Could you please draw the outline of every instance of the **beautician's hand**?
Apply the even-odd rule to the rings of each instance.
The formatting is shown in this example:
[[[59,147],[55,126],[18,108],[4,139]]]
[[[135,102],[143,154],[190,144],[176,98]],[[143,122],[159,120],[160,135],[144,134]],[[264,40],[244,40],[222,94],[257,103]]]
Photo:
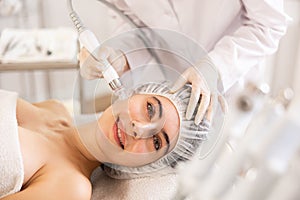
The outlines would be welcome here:
[[[87,79],[94,79],[101,78],[103,77],[102,72],[103,71],[105,66],[104,65],[101,59],[97,61],[84,47],[80,50],[79,54],[80,70],[81,76]],[[106,47],[104,46],[96,50],[96,54],[101,58],[106,59],[115,69],[119,75],[120,75],[126,71],[130,69],[129,68],[126,57],[125,56],[120,50],[116,50],[110,47]]]
[[[180,89],[182,87],[187,83],[191,83],[192,87],[192,90],[191,95],[186,114],[186,119],[191,119],[192,116],[195,110],[197,109],[197,112],[195,119],[195,124],[199,124],[203,118],[209,106],[211,97],[211,93],[209,88],[201,72],[194,67],[190,67],[182,74],[181,78],[178,79],[169,92],[173,93]],[[198,63],[196,67],[198,67],[202,64],[204,65],[208,64],[206,60],[203,60]],[[201,102],[198,108],[197,108],[196,107],[198,102],[201,97]]]

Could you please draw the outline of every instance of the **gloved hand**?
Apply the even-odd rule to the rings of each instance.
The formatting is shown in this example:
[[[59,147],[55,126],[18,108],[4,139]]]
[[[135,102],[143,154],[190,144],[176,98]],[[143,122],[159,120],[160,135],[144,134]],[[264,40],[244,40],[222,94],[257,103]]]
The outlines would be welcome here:
[[[126,71],[130,69],[129,68],[126,57],[125,56],[120,50],[116,50],[110,47],[103,46],[95,50],[96,51],[92,54],[96,54],[99,58],[103,58],[97,61],[84,47],[80,50],[79,54],[80,70],[81,76],[85,78],[90,80],[93,79],[101,78],[103,77],[102,72],[105,68],[105,67],[104,63],[102,59],[105,59],[112,65],[119,75],[120,75]]]
[[[175,83],[169,92],[173,93],[180,89],[182,87],[187,83],[191,83],[192,87],[192,90],[190,99],[186,113],[186,118],[190,120],[195,110],[197,109],[197,112],[195,119],[195,124],[199,124],[208,110],[208,108],[211,102],[211,92],[209,87],[204,77],[198,68],[201,68],[201,65],[205,67],[210,67],[213,65],[211,61],[207,58],[205,58],[198,62],[196,66],[189,67]],[[197,108],[196,107],[199,100],[201,101],[199,107]],[[209,65],[211,66],[206,66]]]

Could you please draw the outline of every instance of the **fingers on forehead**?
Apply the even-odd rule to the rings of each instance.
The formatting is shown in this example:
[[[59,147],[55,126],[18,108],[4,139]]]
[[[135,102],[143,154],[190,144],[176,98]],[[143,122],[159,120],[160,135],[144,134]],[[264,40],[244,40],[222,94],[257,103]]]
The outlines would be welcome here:
[[[205,93],[201,93],[201,99],[200,103],[196,117],[195,121],[196,121],[197,124],[199,124],[203,118],[209,107],[211,96],[210,98],[210,94]]]
[[[211,96],[208,108],[206,114],[206,119],[210,122],[212,121],[213,115],[216,105],[217,102],[216,99],[217,98],[216,95],[211,95]]]

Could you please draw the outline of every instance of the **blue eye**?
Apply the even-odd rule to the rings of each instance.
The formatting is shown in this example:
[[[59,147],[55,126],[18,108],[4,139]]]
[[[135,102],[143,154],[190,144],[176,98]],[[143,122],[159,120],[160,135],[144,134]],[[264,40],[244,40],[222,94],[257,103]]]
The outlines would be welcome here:
[[[149,118],[152,119],[154,117],[155,113],[155,108],[151,103],[147,102],[147,110]]]
[[[162,144],[162,142],[160,138],[156,135],[154,135],[153,138],[153,144],[156,151],[157,151],[161,148]]]

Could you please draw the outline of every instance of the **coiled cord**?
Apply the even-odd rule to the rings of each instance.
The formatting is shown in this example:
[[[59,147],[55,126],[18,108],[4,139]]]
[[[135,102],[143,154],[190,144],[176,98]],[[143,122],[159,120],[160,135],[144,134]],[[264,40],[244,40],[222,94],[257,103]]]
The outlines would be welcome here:
[[[70,12],[70,14],[69,14],[72,21],[74,25],[78,32],[79,33],[80,33],[85,30],[86,30],[86,28],[82,22],[78,15],[74,10],[72,2],[72,0],[68,0],[67,3],[68,1],[68,8]]]

